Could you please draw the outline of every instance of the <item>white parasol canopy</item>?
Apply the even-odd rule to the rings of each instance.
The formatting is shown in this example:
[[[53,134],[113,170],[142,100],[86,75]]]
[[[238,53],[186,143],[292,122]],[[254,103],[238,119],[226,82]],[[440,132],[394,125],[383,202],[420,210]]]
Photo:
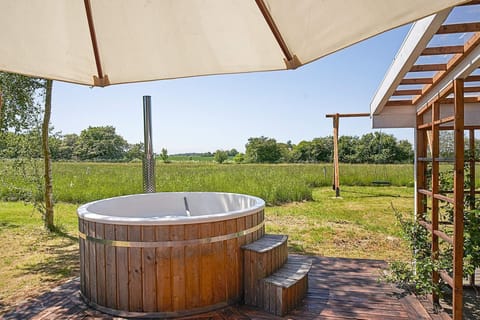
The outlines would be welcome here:
[[[0,70],[44,78],[95,86],[215,74],[292,69],[382,32],[418,19],[439,11],[468,1],[460,0],[205,0],[0,0]]]

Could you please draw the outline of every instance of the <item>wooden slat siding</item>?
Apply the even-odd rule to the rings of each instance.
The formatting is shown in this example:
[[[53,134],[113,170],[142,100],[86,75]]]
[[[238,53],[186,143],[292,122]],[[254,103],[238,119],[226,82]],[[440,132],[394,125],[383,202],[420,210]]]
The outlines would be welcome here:
[[[247,245],[243,246],[244,256],[244,274],[245,278],[244,282],[245,288],[245,303],[249,305],[258,306],[262,306],[271,302],[265,300],[269,298],[265,293],[265,288],[262,284],[262,279],[268,276],[277,270],[283,264],[286,259],[287,237],[279,235],[265,235],[260,239]]]
[[[186,304],[186,300],[185,281],[186,283],[185,272],[186,268],[185,263],[185,249],[182,245],[181,247],[172,247],[171,252],[171,268],[173,277],[172,278],[172,293],[173,311],[185,310]],[[185,234],[185,225],[171,225],[170,228],[170,240],[175,241],[184,240]]]
[[[245,216],[245,224],[246,222],[245,228],[248,229],[252,227],[253,227],[253,220],[252,215],[249,215]],[[254,240],[252,233],[248,233],[246,237],[246,242],[249,243],[253,242]]]
[[[104,306],[106,303],[106,270],[105,245],[103,244],[97,243],[95,244],[96,258],[96,277],[97,299],[97,304]],[[96,223],[95,228],[96,238],[103,239],[105,238],[104,231],[104,223]]]
[[[129,293],[128,282],[124,280],[129,277],[128,266],[128,248],[122,247],[116,247],[116,264],[117,272],[116,270],[117,281],[116,279],[117,287],[117,308],[120,310],[129,310]],[[121,241],[128,241],[128,227],[125,225],[115,225],[115,239]]]
[[[238,253],[239,257],[238,272],[237,278],[238,276],[238,281],[239,289],[238,287],[239,292],[244,292],[244,250],[239,250]],[[245,230],[245,217],[241,217],[236,219],[237,228],[237,232],[241,230]],[[240,248],[244,245],[246,244],[246,236],[242,236],[238,238],[237,237],[237,242],[238,248]]]
[[[80,255],[79,253],[80,267],[80,289],[82,293],[85,293],[85,276],[86,276],[85,272],[85,268],[84,268],[86,264],[85,257],[85,240],[79,237],[79,247]],[[79,232],[85,234],[84,227],[84,220],[79,218],[78,217]]]
[[[227,300],[226,291],[227,293],[226,278],[226,271],[225,256],[224,251],[225,241],[219,241],[212,244],[214,255],[213,259],[214,261],[214,271],[215,269],[214,278],[213,293],[214,303],[226,302]],[[213,227],[214,235],[226,235],[226,226],[225,221],[214,222]]]
[[[213,304],[213,283],[215,278],[214,271],[214,264],[213,249],[211,244],[202,244],[201,247],[201,268],[203,277],[200,279],[200,283],[201,295],[200,294],[201,305],[209,305]],[[212,224],[208,223],[202,223],[200,229],[200,238],[205,238],[213,236],[213,229]]]
[[[97,296],[96,281],[97,283],[96,274],[96,262],[97,260],[95,244],[91,241],[86,241],[89,248],[89,278],[90,296],[90,300],[95,303],[97,303]],[[88,221],[88,235],[94,238],[96,237],[95,227],[95,223]]]
[[[171,267],[170,261],[171,249],[170,247],[159,247],[154,250],[156,250],[157,286],[156,284],[157,292],[157,308],[159,312],[168,312],[173,310],[172,297],[172,290]],[[155,233],[156,241],[166,241],[170,240],[170,226],[155,226]]]
[[[266,295],[264,298],[264,302],[265,300],[267,304],[265,305],[264,310],[268,311],[269,313],[273,313],[272,311],[274,310],[275,304],[275,295],[270,292],[273,290],[274,290],[274,288],[271,283],[267,283],[269,284],[265,287],[265,291]]]
[[[201,306],[200,301],[200,275],[201,267],[200,269],[201,259],[200,261],[201,245],[193,245],[185,247],[185,262],[186,286],[185,284],[187,294],[186,299],[186,309],[191,309],[196,308]],[[199,226],[196,224],[192,224],[188,225],[185,225],[185,240],[195,239],[199,239]]]
[[[254,272],[255,272],[253,268],[250,268],[251,264],[252,254],[252,252],[248,250],[244,252],[244,303],[248,305],[254,305],[254,299],[255,295],[253,293],[254,287],[253,282],[254,277],[255,279]]]
[[[143,267],[142,265],[143,295],[143,312],[157,312],[156,301],[156,259],[155,248],[144,248],[142,253]],[[150,242],[155,241],[155,226],[142,226],[142,242]]]
[[[281,315],[286,314],[288,307],[289,302],[288,299],[288,295],[287,290],[283,290],[285,289],[278,287],[274,289],[276,289],[275,300],[275,309],[274,314]]]
[[[261,217],[261,221],[264,222],[265,218],[265,212],[266,211],[262,210],[260,212]],[[261,230],[261,236],[259,238],[263,237],[265,234],[265,226],[264,224],[260,230]]]
[[[143,305],[142,282],[142,248],[128,248],[128,277],[129,299],[129,311],[134,312],[142,312]],[[141,227],[134,225],[129,225],[127,229],[128,231],[128,241],[141,241]]]
[[[258,224],[258,213],[255,213],[251,215],[252,219],[252,226],[257,226]],[[258,238],[258,230],[252,233],[252,241],[256,241]]]
[[[262,308],[278,316],[282,316],[297,306],[301,302],[307,291],[308,273],[312,265],[310,260],[302,257],[292,257],[285,265],[276,272],[266,278],[261,280],[261,284],[264,288],[264,301],[269,303],[261,305]]]
[[[269,268],[271,268],[272,264],[272,251],[268,251],[264,253],[259,253],[252,250],[250,254],[251,254],[251,259],[248,267],[253,270],[253,277],[252,281],[253,289],[251,292],[252,296],[252,305],[258,306],[263,304],[263,295],[264,291],[261,285],[260,280],[264,278],[270,272]]]
[[[225,251],[226,249],[225,256],[226,262],[229,262],[230,266],[226,271],[227,273],[227,298],[229,302],[236,302],[240,299],[239,283],[238,285],[239,277],[238,278],[239,263],[243,261],[241,259],[240,261],[238,241],[236,237],[227,241],[226,242]],[[231,234],[237,232],[237,219],[231,219],[226,221],[226,230],[227,234]]]
[[[112,246],[105,246],[106,273],[106,282],[105,286],[106,290],[106,302],[105,306],[113,309],[117,309],[117,279],[116,256],[116,248]],[[110,224],[105,224],[104,229],[105,239],[115,240],[115,226]]]

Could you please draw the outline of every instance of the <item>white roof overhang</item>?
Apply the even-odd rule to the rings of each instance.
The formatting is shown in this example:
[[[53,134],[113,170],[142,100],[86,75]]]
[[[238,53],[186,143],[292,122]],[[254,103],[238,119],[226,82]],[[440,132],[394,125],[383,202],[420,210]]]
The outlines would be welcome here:
[[[475,73],[480,66],[480,8],[479,1],[472,1],[460,9],[469,8],[477,13],[476,20],[462,23],[445,23],[452,11],[448,9],[414,23],[396,57],[372,100],[371,107],[372,124],[374,128],[414,128],[416,123],[416,112],[433,99],[455,79],[459,78],[466,79],[467,83],[480,82],[480,77]],[[446,42],[441,45],[431,45],[433,36],[453,35],[467,39],[460,45],[452,45]],[[418,62],[422,56],[438,56],[443,54],[446,58],[445,63],[423,64]],[[470,87],[470,100],[476,100],[471,95],[480,95],[480,88],[474,85]],[[424,71],[432,72],[427,78],[415,78],[410,75]],[[468,112],[472,121],[479,117],[473,116],[473,109]],[[417,85],[415,89],[403,88],[409,85]],[[470,101],[465,105],[477,105],[477,103]]]

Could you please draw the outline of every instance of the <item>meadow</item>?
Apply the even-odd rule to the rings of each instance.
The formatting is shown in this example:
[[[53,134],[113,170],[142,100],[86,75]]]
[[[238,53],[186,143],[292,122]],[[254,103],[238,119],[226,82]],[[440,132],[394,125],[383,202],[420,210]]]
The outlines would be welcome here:
[[[267,201],[266,214],[266,230],[270,233],[289,234],[289,251],[305,254],[359,258],[369,258],[391,260],[408,259],[409,253],[401,237],[400,229],[395,220],[392,207],[411,217],[413,209],[413,169],[411,165],[392,165],[384,166],[362,165],[341,165],[342,197],[335,199],[331,184],[331,164],[262,165],[199,163],[183,163],[158,163],[156,168],[157,191],[217,191],[245,193],[262,197]],[[11,167],[13,163],[1,163],[3,172],[0,192],[4,201],[0,201],[0,314],[20,301],[49,289],[68,278],[78,276],[78,250],[76,209],[79,204],[106,197],[142,192],[142,168],[140,163],[117,164],[95,163],[54,163],[55,223],[58,229],[54,234],[43,230],[41,216],[32,206],[21,201],[10,201],[21,195],[12,185],[20,186],[25,184]],[[372,181],[389,181],[393,186],[372,186]]]
[[[243,193],[261,197],[270,205],[299,201],[312,200],[312,188],[332,185],[332,164],[217,164],[213,162],[178,162],[168,163],[158,162],[156,168],[156,181],[157,191],[209,191]],[[141,163],[114,163],[55,162],[53,166],[53,176],[55,200],[58,202],[83,203],[99,199],[128,194],[141,193],[143,188]],[[394,186],[413,186],[413,166],[408,164],[396,165],[382,165],[342,164],[340,168],[341,184],[351,186],[371,186],[374,181],[385,181]],[[17,170],[8,167],[16,164],[3,161],[3,183],[0,183],[0,199],[9,200],[17,200],[22,196],[17,186],[31,187],[19,176],[14,174]]]

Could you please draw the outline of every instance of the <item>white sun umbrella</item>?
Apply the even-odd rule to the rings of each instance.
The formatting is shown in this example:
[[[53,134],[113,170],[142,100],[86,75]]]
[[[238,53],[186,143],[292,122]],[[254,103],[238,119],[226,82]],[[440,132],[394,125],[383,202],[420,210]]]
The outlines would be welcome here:
[[[0,70],[33,76],[94,86],[215,74],[292,69],[382,32],[467,1],[451,0],[195,0],[0,0]]]

